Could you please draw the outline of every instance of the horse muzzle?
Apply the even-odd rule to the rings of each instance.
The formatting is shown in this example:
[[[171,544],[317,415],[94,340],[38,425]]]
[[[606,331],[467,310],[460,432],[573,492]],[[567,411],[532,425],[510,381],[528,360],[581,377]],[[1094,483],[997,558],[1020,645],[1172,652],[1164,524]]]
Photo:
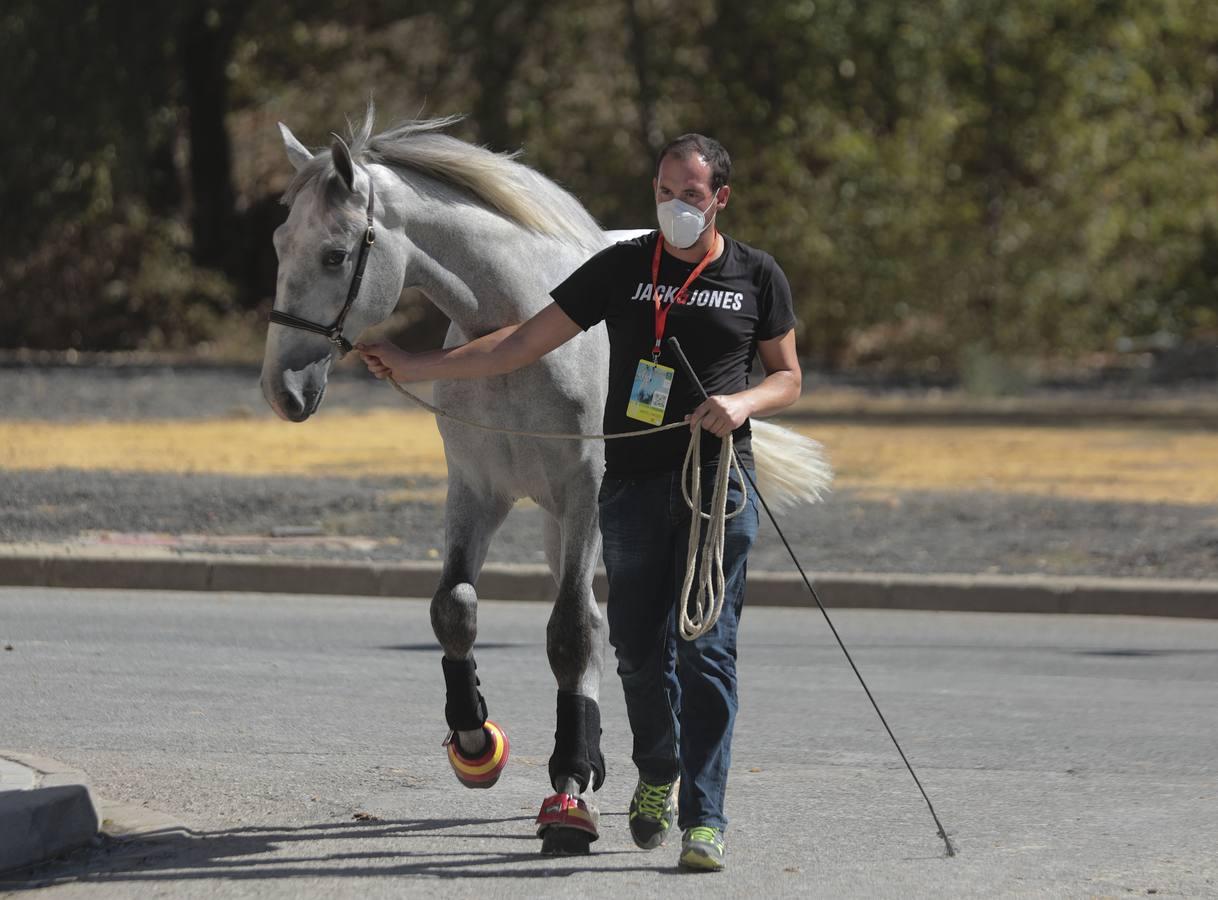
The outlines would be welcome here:
[[[323,400],[327,384],[329,356],[325,360],[310,364],[299,370],[274,368],[264,370],[261,381],[261,388],[265,400],[278,417],[289,422],[303,422],[315,413]]]
[[[315,413],[320,404],[325,391],[324,385],[320,390],[309,392],[282,390],[267,398],[268,403],[276,414],[284,420],[297,423],[305,421]]]

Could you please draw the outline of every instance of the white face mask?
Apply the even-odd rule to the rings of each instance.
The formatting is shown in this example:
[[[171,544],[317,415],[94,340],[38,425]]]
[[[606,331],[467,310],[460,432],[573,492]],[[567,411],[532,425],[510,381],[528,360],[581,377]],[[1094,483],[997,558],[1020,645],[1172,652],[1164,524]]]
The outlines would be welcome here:
[[[674,199],[657,204],[657,219],[662,233],[666,241],[677,249],[684,249],[692,246],[715,219],[715,213],[707,220],[706,215],[716,204],[717,194],[712,199],[706,210],[702,210],[679,199]]]

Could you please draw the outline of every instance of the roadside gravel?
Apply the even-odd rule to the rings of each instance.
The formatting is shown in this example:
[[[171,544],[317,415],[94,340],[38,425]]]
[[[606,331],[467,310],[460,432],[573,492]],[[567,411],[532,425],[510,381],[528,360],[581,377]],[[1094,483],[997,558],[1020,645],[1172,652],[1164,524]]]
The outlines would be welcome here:
[[[0,419],[25,419],[64,422],[86,419],[128,420],[147,419],[191,419],[230,416],[272,416],[260,393],[258,367],[246,365],[200,365],[188,366],[150,365],[58,366],[0,366]],[[350,358],[339,365],[328,384],[325,404],[356,410],[399,406],[403,400],[394,392],[356,367]]]
[[[443,483],[430,478],[256,477],[99,472],[0,470],[0,541],[161,542],[184,550],[347,559],[406,560],[436,558],[443,545]],[[830,571],[983,573],[1218,578],[1218,506],[1096,502],[992,492],[903,491],[878,498],[841,489],[820,506],[785,516],[781,524],[808,567]],[[0,419],[51,420],[269,416],[258,390],[256,369],[249,367],[0,367]],[[523,503],[513,512],[492,545],[489,560],[497,562],[543,562],[540,510]],[[326,402],[330,408],[367,409],[401,404],[395,393],[346,364],[331,381]],[[790,565],[774,530],[765,522],[750,563],[758,570],[784,571]],[[285,528],[297,536],[275,538]]]
[[[181,550],[337,559],[415,560],[437,558],[443,546],[443,510],[441,504],[401,499],[403,483],[395,479],[245,478],[198,475],[122,474],[65,470],[54,472],[0,472],[0,539],[7,542],[81,540],[96,542],[164,542]],[[781,525],[806,566],[840,572],[981,573],[1218,578],[1218,511],[1208,507],[1069,501],[995,494],[912,492],[878,502],[840,491],[821,507],[783,517]],[[540,509],[522,503],[499,531],[488,554],[491,562],[543,562]],[[750,564],[759,571],[785,571],[791,565],[773,528],[764,522]],[[299,536],[273,538],[272,531],[284,529]],[[419,478],[415,488],[439,487]]]

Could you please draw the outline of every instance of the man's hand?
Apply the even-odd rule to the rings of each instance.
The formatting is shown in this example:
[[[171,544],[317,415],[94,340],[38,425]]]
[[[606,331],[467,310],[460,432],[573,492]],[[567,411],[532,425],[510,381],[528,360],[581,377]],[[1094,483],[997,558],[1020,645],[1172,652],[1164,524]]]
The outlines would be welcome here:
[[[758,342],[758,353],[767,375],[761,383],[736,394],[712,396],[696,408],[692,415],[685,417],[693,430],[699,426],[722,438],[740,425],[751,415],[762,416],[776,412],[790,405],[801,395],[801,373],[795,350],[794,330],[778,337]]]
[[[686,417],[692,432],[700,427],[722,438],[744,423],[751,413],[749,402],[738,395],[717,395],[710,397],[696,408],[692,414]]]
[[[354,345],[368,369],[378,379],[389,377],[400,383],[412,381],[410,363],[413,356],[387,340],[369,343],[358,342]]]

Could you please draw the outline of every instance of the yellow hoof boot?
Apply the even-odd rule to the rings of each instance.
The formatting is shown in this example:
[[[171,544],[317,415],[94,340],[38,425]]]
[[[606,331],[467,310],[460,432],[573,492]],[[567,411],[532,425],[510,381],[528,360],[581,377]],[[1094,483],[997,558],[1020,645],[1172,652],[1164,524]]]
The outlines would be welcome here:
[[[487,737],[487,746],[484,752],[476,758],[466,757],[461,751],[455,733],[450,734],[445,742],[449,762],[458,780],[466,787],[478,789],[489,788],[497,782],[508,761],[509,755],[509,743],[506,733],[492,721],[488,720],[483,724],[483,730]]]

